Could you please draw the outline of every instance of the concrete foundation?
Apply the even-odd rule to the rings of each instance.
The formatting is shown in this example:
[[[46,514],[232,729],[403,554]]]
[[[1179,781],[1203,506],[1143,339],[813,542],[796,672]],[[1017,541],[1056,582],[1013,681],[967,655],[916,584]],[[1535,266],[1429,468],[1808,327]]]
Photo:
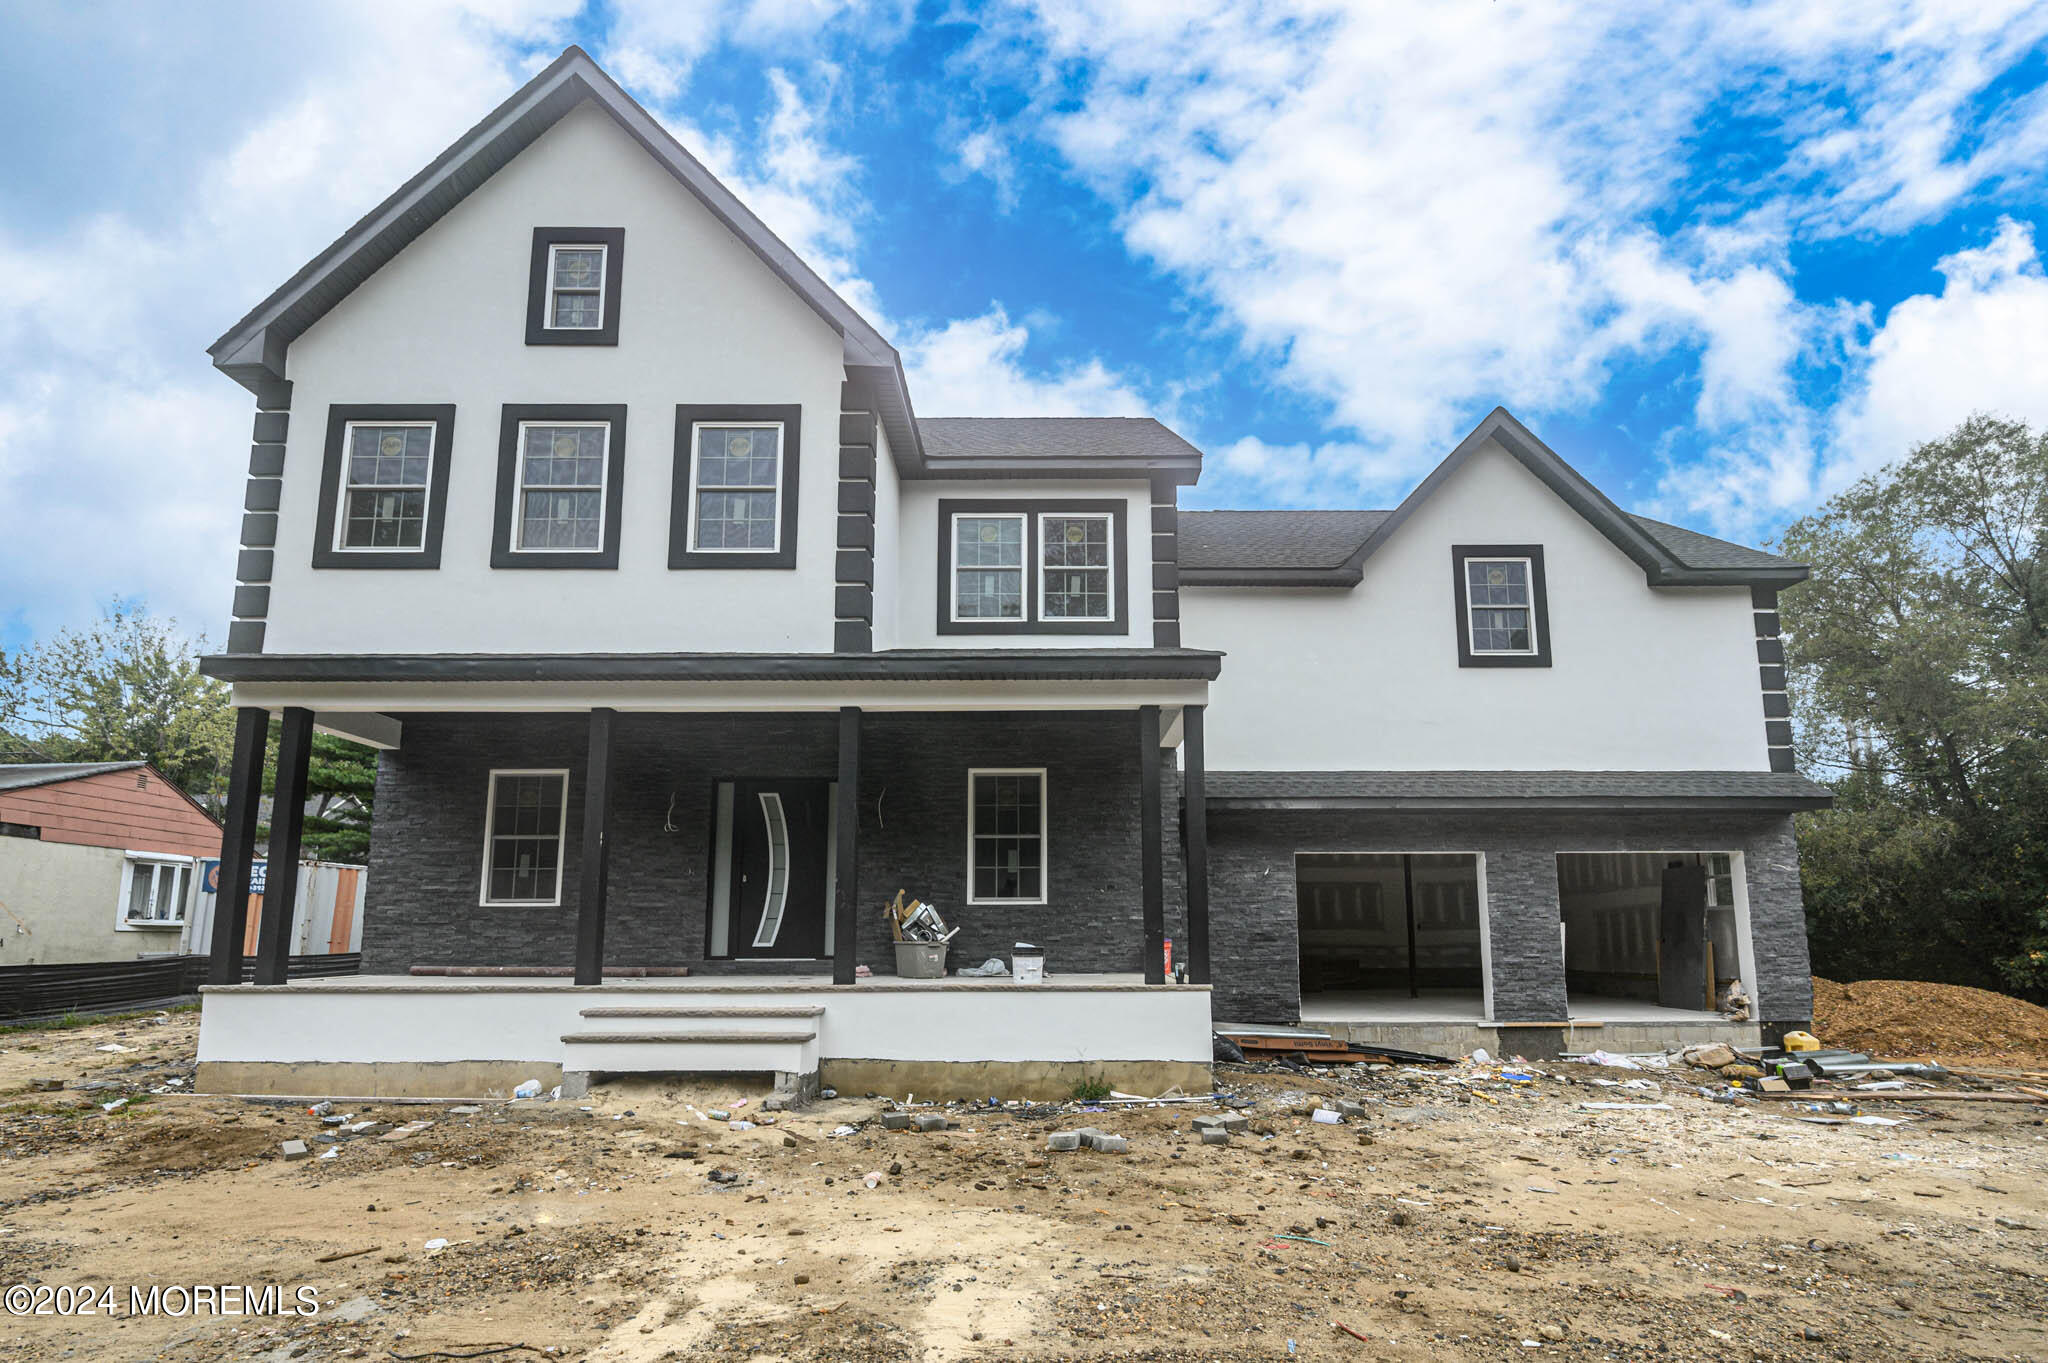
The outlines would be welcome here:
[[[459,1061],[295,1062],[215,1060],[199,1062],[196,1091],[213,1094],[344,1099],[508,1099],[521,1083],[536,1079],[546,1093],[565,1080],[559,1064],[506,1061]]]
[[[1214,1085],[1209,1064],[1200,1062],[1127,1060],[1083,1061],[988,1061],[966,1062],[840,1059],[821,1063],[820,1082],[844,1095],[873,1093],[898,1099],[913,1094],[922,1100],[1009,1098],[1043,1101],[1071,1099],[1076,1085],[1093,1080],[1119,1091],[1150,1096],[1178,1086],[1185,1094],[1208,1094]]]

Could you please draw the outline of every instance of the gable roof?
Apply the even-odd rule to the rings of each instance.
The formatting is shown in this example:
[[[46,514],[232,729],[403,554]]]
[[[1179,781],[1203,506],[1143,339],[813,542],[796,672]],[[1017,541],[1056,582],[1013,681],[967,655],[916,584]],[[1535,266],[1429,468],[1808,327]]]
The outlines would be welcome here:
[[[138,760],[92,763],[48,763],[0,765],[0,790],[16,790],[69,781],[103,774],[147,767],[148,763]]]
[[[1029,476],[1165,476],[1175,483],[1190,484],[1199,476],[1201,451],[1159,421],[1148,417],[953,417],[918,419],[926,459],[926,477]]]
[[[843,338],[848,379],[874,400],[897,459],[911,469],[922,464],[922,451],[899,356],[894,347],[583,51],[574,44],[249,312],[208,348],[215,366],[253,391],[284,380],[288,345],[575,107],[588,99],[606,112]]]
[[[1500,445],[1644,571],[1651,586],[1751,586],[1776,590],[1806,579],[1809,568],[1792,560],[1624,512],[1503,408],[1496,408],[1392,511],[1181,512],[1181,584],[1352,587],[1362,579],[1364,561],[1489,439]],[[1357,536],[1340,557],[1333,552],[1346,533]]]

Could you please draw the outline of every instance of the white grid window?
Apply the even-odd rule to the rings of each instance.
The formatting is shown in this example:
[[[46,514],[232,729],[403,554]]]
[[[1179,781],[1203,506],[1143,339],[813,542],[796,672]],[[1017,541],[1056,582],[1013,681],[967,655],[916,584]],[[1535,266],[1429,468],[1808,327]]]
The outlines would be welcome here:
[[[1044,769],[984,769],[969,772],[969,903],[1043,904],[1046,900],[1046,774]]]
[[[549,247],[547,315],[549,328],[563,330],[597,330],[603,328],[605,267],[608,248],[601,244],[556,244]]]
[[[758,552],[772,552],[779,549],[782,427],[776,423],[700,423],[694,428],[695,456],[692,462],[691,519],[692,550]]]
[[[566,829],[567,771],[493,770],[490,775],[482,897],[483,905],[555,905],[560,903],[563,848]]]
[[[953,550],[954,620],[1023,620],[1026,520],[1024,515],[998,514],[994,515],[959,515],[954,518]]]
[[[514,542],[521,551],[594,551],[604,547],[604,496],[610,424],[521,423],[520,434],[519,488],[515,508]]]
[[[1533,618],[1532,563],[1527,558],[1471,558],[1464,561],[1471,650],[1472,654],[1534,654],[1537,650]]]
[[[1039,517],[1041,573],[1040,613],[1044,619],[1109,620],[1114,614],[1111,560],[1112,520],[1107,514],[1047,515]]]
[[[192,882],[193,867],[189,861],[154,860],[130,856],[126,867],[121,904],[121,922],[128,926],[151,927],[172,927],[183,924]]]
[[[420,549],[423,545],[431,481],[435,426],[430,423],[350,423],[346,428],[346,459],[341,488],[335,547],[339,550],[388,550]]]

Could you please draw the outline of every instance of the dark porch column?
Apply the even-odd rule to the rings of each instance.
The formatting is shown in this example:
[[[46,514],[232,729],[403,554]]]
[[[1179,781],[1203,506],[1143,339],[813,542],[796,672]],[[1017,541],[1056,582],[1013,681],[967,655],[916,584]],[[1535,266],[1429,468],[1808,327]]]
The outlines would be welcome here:
[[[236,729],[211,933],[208,983],[232,984],[240,982],[249,893],[268,738],[268,712],[263,708],[241,707],[236,710]]]
[[[836,834],[835,855],[833,981],[837,984],[854,984],[857,963],[859,782],[861,710],[857,707],[842,707],[839,712],[838,767],[835,807]]]
[[[1163,833],[1161,779],[1162,773],[1160,708],[1155,705],[1139,706],[1138,723],[1141,765],[1141,868],[1144,945],[1143,975],[1147,984],[1165,983],[1164,954]]]
[[[1211,983],[1209,932],[1209,886],[1205,788],[1204,707],[1192,705],[1183,708],[1183,834],[1187,936],[1188,980],[1195,984]]]
[[[601,983],[608,887],[608,831],[615,710],[599,707],[591,710],[586,763],[581,872],[574,984],[595,986]]]
[[[265,886],[253,983],[260,985],[281,985],[287,982],[298,885],[297,869],[300,858],[313,726],[312,710],[290,706],[283,710],[277,757]]]

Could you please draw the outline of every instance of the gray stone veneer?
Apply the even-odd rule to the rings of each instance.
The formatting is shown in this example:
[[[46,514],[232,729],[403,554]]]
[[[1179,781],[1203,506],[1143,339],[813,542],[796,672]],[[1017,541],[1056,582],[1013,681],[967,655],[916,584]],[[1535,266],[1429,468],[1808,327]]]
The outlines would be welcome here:
[[[1212,809],[1209,814],[1212,944],[1215,966],[1214,1014],[1217,1020],[1287,1022],[1300,1018],[1294,862],[1296,852],[1477,852],[1483,854],[1496,1021],[1557,1022],[1565,1018],[1565,984],[1558,929],[1559,909],[1555,855],[1561,851],[1741,851],[1744,860],[1758,977],[1758,1018],[1768,1023],[1809,1021],[1813,1003],[1792,821],[1787,815],[1532,813],[1382,813]]]
[[[1045,948],[1050,972],[1138,971],[1142,953],[1137,716],[1128,712],[864,715],[862,734],[859,960],[881,974],[894,973],[893,953],[879,907],[900,887],[936,905],[958,929],[948,966],[973,965],[1026,939]],[[476,716],[407,716],[401,749],[381,756],[364,928],[364,972],[401,974],[414,965],[568,966],[573,961],[587,719],[582,715]],[[624,715],[618,718],[605,960],[612,965],[700,965],[706,954],[712,809],[716,781],[738,778],[833,778],[836,768],[836,716]],[[562,905],[551,909],[478,906],[488,771],[495,767],[566,768],[571,772]],[[990,907],[966,905],[967,770],[1007,765],[1048,768],[1049,902],[1043,906]],[[1177,829],[1168,821],[1168,931],[1180,924]]]

